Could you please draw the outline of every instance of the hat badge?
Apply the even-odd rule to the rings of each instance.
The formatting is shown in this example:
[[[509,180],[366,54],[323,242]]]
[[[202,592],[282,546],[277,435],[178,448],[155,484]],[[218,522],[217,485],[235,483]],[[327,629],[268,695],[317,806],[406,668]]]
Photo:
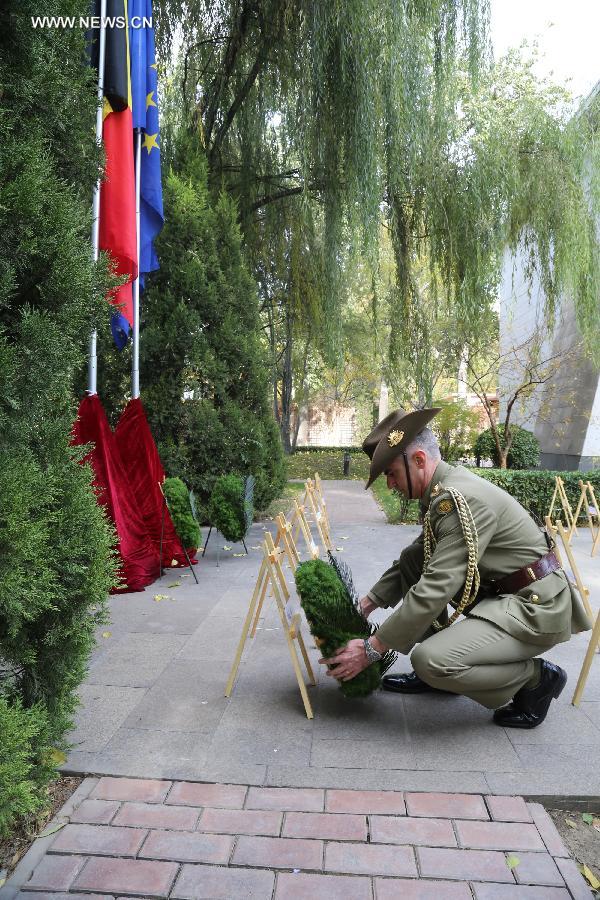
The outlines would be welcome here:
[[[388,436],[388,443],[390,447],[394,447],[400,444],[404,436],[404,432],[400,430],[392,430]]]

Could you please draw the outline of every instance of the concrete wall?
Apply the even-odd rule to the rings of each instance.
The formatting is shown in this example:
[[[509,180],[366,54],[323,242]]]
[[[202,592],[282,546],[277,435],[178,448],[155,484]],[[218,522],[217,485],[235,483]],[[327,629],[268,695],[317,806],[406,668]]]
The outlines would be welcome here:
[[[500,341],[502,354],[508,353],[534,335],[539,337],[540,359],[557,358],[553,366],[556,370],[547,384],[537,389],[531,399],[515,406],[511,421],[534,432],[540,443],[542,468],[586,471],[600,466],[600,402],[599,373],[584,356],[581,349],[581,336],[577,326],[573,305],[565,300],[553,328],[545,322],[543,290],[535,277],[530,285],[526,276],[526,261],[522,255],[513,256],[506,254],[500,293]],[[504,418],[507,400],[524,374],[512,353],[505,361],[499,374],[500,422]],[[525,348],[520,354],[522,359],[526,356]]]

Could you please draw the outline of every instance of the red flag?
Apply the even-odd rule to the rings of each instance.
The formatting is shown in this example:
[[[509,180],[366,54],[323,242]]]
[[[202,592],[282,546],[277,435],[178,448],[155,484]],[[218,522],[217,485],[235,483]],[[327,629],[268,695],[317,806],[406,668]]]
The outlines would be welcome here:
[[[118,307],[129,323],[133,323],[132,282],[137,276],[137,254],[135,200],[135,178],[134,174],[132,108],[127,27],[119,28],[114,26],[106,28],[106,49],[104,83],[103,140],[106,158],[105,180],[101,184],[99,247],[111,256],[116,274],[128,277],[128,281],[110,293],[108,300]],[[109,0],[110,15],[127,25],[127,0]]]

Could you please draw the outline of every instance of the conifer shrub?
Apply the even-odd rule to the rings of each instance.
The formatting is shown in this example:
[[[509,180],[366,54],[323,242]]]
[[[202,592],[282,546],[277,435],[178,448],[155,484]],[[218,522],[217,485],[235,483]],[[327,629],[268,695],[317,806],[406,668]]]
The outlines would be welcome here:
[[[208,505],[209,522],[230,542],[237,542],[242,540],[246,533],[246,522],[244,502],[244,481],[240,476],[233,474],[220,476],[215,482]]]
[[[201,535],[200,529],[193,515],[190,499],[189,492],[184,482],[178,478],[167,478],[163,485],[163,490],[168,501],[170,514],[177,534],[186,549],[196,549],[200,546]]]
[[[333,566],[317,559],[299,564],[295,573],[296,585],[311,633],[324,657],[328,658],[351,639],[370,637],[376,631],[376,627],[367,621],[359,611],[352,595],[351,577],[346,566],[346,577],[343,581]],[[339,682],[342,693],[349,698],[367,696],[379,687],[383,674],[394,662],[396,654],[390,651],[380,661],[370,665],[351,680]]]
[[[140,346],[140,377],[147,416],[164,466],[171,476],[179,477],[194,491],[201,509],[205,510],[217,478],[233,472],[256,477],[255,505],[262,510],[282,492],[285,482],[284,456],[269,396],[269,358],[263,336],[257,289],[244,257],[236,203],[224,193],[215,196],[208,187],[206,157],[196,138],[188,140],[181,131],[175,143],[172,168],[163,180],[165,225],[156,242],[161,268],[149,276],[145,286]],[[100,336],[103,375],[102,396],[110,418],[115,422],[128,386],[127,366],[110,345],[110,338]]]
[[[51,747],[44,747],[43,735],[47,732],[47,716],[42,706],[37,705],[29,709],[24,709],[18,697],[8,699],[0,695],[0,837],[8,837],[13,820],[17,816],[24,816],[33,812],[39,807],[45,772],[42,760],[51,754]]]
[[[78,29],[32,29],[31,16],[41,13],[36,0],[6,0],[3,9],[8,26],[0,31],[0,118],[3,137],[0,146],[0,397],[0,826],[5,834],[17,815],[34,811],[45,802],[47,782],[56,772],[78,701],[77,689],[85,675],[97,625],[103,621],[106,597],[114,582],[113,535],[93,493],[91,469],[80,464],[83,449],[70,447],[71,431],[77,408],[74,379],[84,369],[91,328],[109,329],[110,309],[104,298],[111,281],[104,261],[92,264],[90,240],[92,188],[98,176],[100,159],[94,138],[95,94],[92,73],[83,66],[83,33]],[[88,13],[84,0],[58,0],[53,13],[79,16]]]

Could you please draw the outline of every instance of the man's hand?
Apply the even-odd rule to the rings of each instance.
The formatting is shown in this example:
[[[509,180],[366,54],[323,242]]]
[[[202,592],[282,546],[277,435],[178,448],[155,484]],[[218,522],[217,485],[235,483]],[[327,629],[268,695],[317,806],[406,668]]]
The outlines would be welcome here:
[[[343,647],[338,650],[333,657],[326,659],[320,659],[319,663],[331,666],[327,674],[341,681],[347,681],[353,678],[357,675],[369,665],[364,647],[363,639],[352,639]]]
[[[368,618],[368,617],[374,610],[378,609],[378,605],[371,600],[368,596],[365,596],[359,600],[359,609],[364,618]]]

